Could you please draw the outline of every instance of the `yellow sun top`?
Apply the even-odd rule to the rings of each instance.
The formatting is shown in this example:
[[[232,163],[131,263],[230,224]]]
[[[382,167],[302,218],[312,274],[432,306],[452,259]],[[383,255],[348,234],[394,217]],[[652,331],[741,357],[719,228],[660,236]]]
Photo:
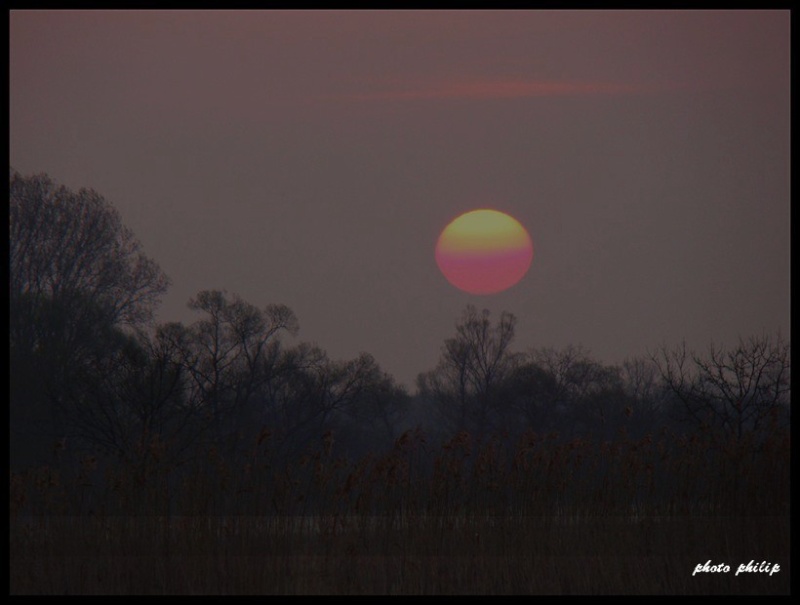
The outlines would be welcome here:
[[[529,235],[525,229],[516,219],[499,211],[487,209],[479,209],[462,214],[451,222],[445,229],[440,236],[437,247],[441,252],[452,253],[478,253],[488,251],[511,251],[532,246]]]

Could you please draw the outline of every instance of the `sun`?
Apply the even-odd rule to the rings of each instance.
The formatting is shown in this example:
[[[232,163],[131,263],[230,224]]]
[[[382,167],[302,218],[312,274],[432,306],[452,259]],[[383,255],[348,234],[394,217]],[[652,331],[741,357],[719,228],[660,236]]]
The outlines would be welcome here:
[[[505,213],[490,209],[477,209],[462,214],[450,222],[441,233],[436,244],[435,255],[437,264],[442,273],[451,284],[468,293],[481,295],[492,294],[504,291],[519,282],[529,270],[533,256],[533,245],[529,234],[519,221]]]

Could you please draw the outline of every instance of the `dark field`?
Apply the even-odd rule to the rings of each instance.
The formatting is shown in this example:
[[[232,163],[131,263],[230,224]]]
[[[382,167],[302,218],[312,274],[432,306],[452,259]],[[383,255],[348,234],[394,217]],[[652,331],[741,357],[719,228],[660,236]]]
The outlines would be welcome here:
[[[11,476],[11,594],[712,594],[789,594],[790,569],[788,489],[788,435],[753,454],[732,449],[709,455],[701,442],[625,442],[597,447],[588,442],[530,441],[505,455],[491,445],[472,452],[463,436],[445,444],[429,469],[420,461],[413,437],[398,442],[389,454],[353,463],[325,456],[324,450],[276,473],[266,458],[253,460],[240,472],[220,464],[195,475],[153,466],[141,483],[122,479],[134,475],[91,467],[67,482],[50,468]],[[778,573],[735,573],[740,563],[779,563]],[[729,564],[730,572],[692,574],[697,564]]]
[[[789,594],[789,525],[787,517],[675,517],[634,521],[615,518],[554,519],[536,518],[412,519],[408,526],[378,518],[371,528],[355,519],[340,524],[334,519],[319,519],[320,528],[309,531],[301,519],[217,518],[92,518],[16,519],[12,524],[11,593],[35,594],[328,594],[332,593],[411,594],[651,594]],[[739,564],[764,558],[781,564],[779,573],[734,574]],[[731,572],[692,575],[695,566],[711,558],[714,563],[727,562]]]

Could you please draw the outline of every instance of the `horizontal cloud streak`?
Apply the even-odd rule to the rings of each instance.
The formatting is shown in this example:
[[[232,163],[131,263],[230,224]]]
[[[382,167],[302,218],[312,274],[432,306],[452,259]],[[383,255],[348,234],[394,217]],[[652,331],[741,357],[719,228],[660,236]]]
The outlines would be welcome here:
[[[610,95],[621,95],[649,93],[676,87],[650,84],[625,84],[605,82],[550,81],[546,80],[473,80],[471,81],[457,81],[419,86],[409,89],[359,93],[338,96],[338,98],[359,101],[402,101],[448,99],[508,99],[534,97]]]

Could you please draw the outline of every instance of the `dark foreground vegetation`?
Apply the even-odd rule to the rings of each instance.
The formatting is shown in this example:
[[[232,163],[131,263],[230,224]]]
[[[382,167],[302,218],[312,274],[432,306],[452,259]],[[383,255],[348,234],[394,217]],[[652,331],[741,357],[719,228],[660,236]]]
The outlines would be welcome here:
[[[80,472],[68,480],[51,468],[11,476],[11,593],[275,594],[328,593],[512,593],[541,594],[656,593],[789,594],[789,437],[778,434],[757,453],[737,445],[713,454],[707,441],[669,436],[597,444],[582,440],[561,443],[553,436],[525,435],[512,450],[491,439],[478,449],[465,432],[437,448],[430,448],[421,433],[408,432],[385,454],[352,462],[333,456],[325,443],[290,466],[274,467],[268,438],[253,445],[250,457],[230,466],[211,453],[202,466],[180,470],[155,462],[142,474],[85,460]],[[739,564],[753,561],[781,565],[777,573],[734,574]],[[691,575],[697,564],[730,564],[732,572]]]
[[[445,342],[436,367],[419,375],[416,392],[408,393],[367,354],[345,361],[332,360],[316,345],[286,342],[298,333],[298,320],[283,304],[259,307],[219,290],[200,291],[188,304],[199,315],[195,323],[154,324],[153,313],[169,282],[156,263],[146,257],[111,205],[94,191],[59,188],[45,176],[25,177],[10,171],[10,568],[12,593],[269,594],[345,593],[708,594],[788,594],[789,572],[790,345],[779,336],[754,336],[731,348],[711,346],[706,354],[666,347],[618,366],[603,365],[579,347],[513,352],[515,317],[505,312],[494,323],[488,312],[468,307]],[[692,572],[705,565],[728,564],[729,572]],[[750,561],[764,571],[735,573]]]

